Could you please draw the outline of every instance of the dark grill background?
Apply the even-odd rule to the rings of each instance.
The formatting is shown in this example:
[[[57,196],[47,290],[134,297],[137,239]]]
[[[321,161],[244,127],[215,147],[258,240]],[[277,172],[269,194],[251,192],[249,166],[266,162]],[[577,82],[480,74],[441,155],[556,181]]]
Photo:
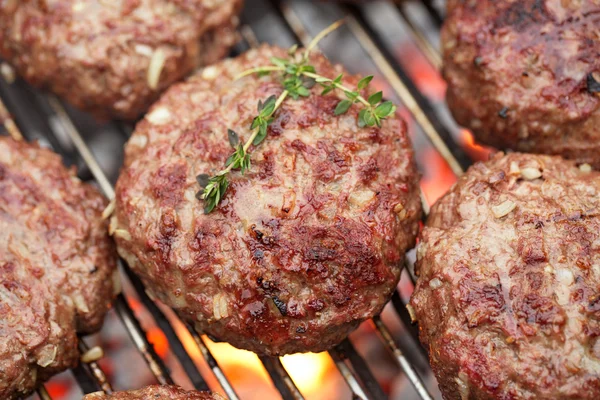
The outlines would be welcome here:
[[[413,288],[414,277],[404,271],[398,291],[382,315],[366,323],[347,340],[324,356],[284,356],[287,372],[278,358],[260,358],[268,376],[251,353],[233,350],[227,345],[213,343],[182,324],[168,309],[154,303],[146,294],[141,283],[123,264],[124,294],[119,297],[100,334],[80,339],[80,348],[99,345],[106,356],[98,362],[86,363],[51,380],[37,395],[44,399],[80,399],[82,392],[137,388],[153,382],[182,384],[186,388],[213,389],[233,399],[276,398],[278,391],[283,399],[319,399],[342,398],[380,399],[388,398],[417,399],[439,398],[423,349],[419,345],[405,305]],[[263,41],[285,47],[304,42],[336,20],[346,16],[346,24],[320,43],[320,48],[332,61],[342,63],[353,73],[376,75],[373,83],[388,98],[401,105],[399,111],[408,123],[421,172],[424,197],[430,203],[443,194],[461,172],[474,160],[485,158],[489,151],[473,144],[470,134],[454,125],[443,102],[445,85],[440,76],[439,30],[443,17],[444,1],[417,0],[400,2],[368,1],[351,3],[265,0],[246,0],[241,27],[242,39],[232,53],[232,57]],[[7,74],[0,81],[0,95],[3,105],[0,110],[4,133],[36,140],[62,154],[66,164],[78,166],[80,177],[97,185],[110,198],[122,161],[122,148],[134,127],[120,122],[100,123],[62,103],[50,94],[34,90],[18,79],[13,82]],[[406,256],[409,271],[415,255],[413,250]]]

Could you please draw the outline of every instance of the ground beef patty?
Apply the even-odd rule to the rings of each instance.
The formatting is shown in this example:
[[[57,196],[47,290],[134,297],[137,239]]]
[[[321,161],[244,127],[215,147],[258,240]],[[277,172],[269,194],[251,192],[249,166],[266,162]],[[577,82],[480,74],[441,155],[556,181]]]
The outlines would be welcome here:
[[[78,355],[76,334],[92,332],[99,329],[113,295],[113,277],[118,283],[115,267],[116,251],[106,232],[106,223],[100,218],[106,202],[95,189],[79,181],[72,170],[64,168],[58,155],[34,145],[5,138],[0,139],[0,398],[9,400],[25,395],[50,376],[77,364]]]
[[[448,6],[448,17],[442,32],[444,55],[444,75],[448,83],[447,99],[449,107],[460,124],[473,130],[478,140],[492,146],[528,152],[554,154],[600,167],[600,37],[597,30],[600,25],[600,5],[597,1],[583,0],[467,1],[451,0]]]
[[[192,391],[186,391],[179,387],[175,386],[168,386],[153,385],[137,390],[118,392],[108,395],[101,392],[92,393],[84,396],[83,400],[224,400],[223,397],[215,393]]]
[[[196,66],[209,64],[223,57],[236,40],[235,29],[238,23],[238,14],[242,0],[109,0],[5,0],[0,3],[0,55],[15,66],[20,75],[33,85],[48,88],[79,108],[89,111],[102,118],[134,119],[147,109],[163,90],[192,71]]]
[[[143,279],[149,291],[201,330],[236,346],[271,355],[327,349],[337,343],[364,320],[380,312],[396,286],[405,250],[414,244],[420,213],[418,175],[404,121],[395,116],[384,121],[382,128],[357,128],[358,107],[354,107],[346,114],[336,118],[334,110],[344,94],[320,96],[321,89],[314,88],[309,98],[287,99],[277,111],[266,140],[252,152],[252,168],[244,175],[233,172],[225,199],[210,215],[203,214],[204,203],[194,197],[199,188],[195,176],[204,173],[214,174],[221,169],[232,150],[226,135],[230,127],[245,141],[259,101],[283,92],[278,76],[251,76],[232,82],[233,77],[249,68],[269,64],[272,56],[287,57],[285,50],[264,46],[205,69],[184,83],[173,86],[139,123],[125,150],[125,164],[117,184],[116,213],[111,223],[120,253]],[[322,55],[313,55],[311,61],[319,73],[335,78],[344,68],[331,65]],[[348,87],[356,87],[357,77],[346,77]]]
[[[489,162],[474,165],[443,198],[433,207],[418,248],[417,270],[419,277],[411,302],[418,321],[422,341],[429,351],[430,360],[445,399],[599,399],[600,392],[600,174],[557,157],[516,154],[498,154]]]

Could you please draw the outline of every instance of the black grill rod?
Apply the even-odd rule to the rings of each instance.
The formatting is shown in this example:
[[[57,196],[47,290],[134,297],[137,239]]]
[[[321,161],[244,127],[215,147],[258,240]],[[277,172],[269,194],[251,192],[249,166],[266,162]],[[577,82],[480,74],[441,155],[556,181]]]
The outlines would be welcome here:
[[[208,348],[206,344],[198,332],[191,325],[187,325],[188,330],[196,343],[204,358],[218,380],[221,386],[230,400],[239,400],[239,397],[218,363]]]
[[[80,388],[84,395],[87,394],[102,391],[102,389],[94,379],[91,374],[93,374],[81,363],[75,367],[71,369],[71,371]]]
[[[366,391],[369,399],[378,400],[384,400],[388,398],[379,384],[365,361],[356,350],[350,340],[346,339],[332,350],[336,352],[336,355],[343,359],[347,359],[358,376],[363,385],[363,387]]]
[[[422,3],[427,10],[432,19],[438,27],[442,27],[444,20],[444,16],[442,12],[433,4],[433,0],[421,0]]]
[[[433,397],[430,395],[423,382],[416,370],[410,362],[397,346],[390,332],[379,316],[372,318],[377,331],[386,344],[388,348],[415,389],[420,398],[424,400],[433,400]]]
[[[33,89],[26,85],[23,81],[19,80],[9,83],[2,77],[0,80],[0,95],[4,100],[3,108],[11,115],[10,119],[12,123],[8,122],[5,126],[13,138],[23,137],[29,141],[43,139],[56,151],[62,155],[64,162],[68,165],[75,164],[75,160],[72,153],[63,147],[60,142],[53,135],[45,135],[52,130],[46,120],[41,117],[41,112],[33,100],[34,96]]]
[[[200,373],[196,365],[191,357],[187,352],[178,336],[167,317],[154,302],[147,293],[141,281],[133,272],[130,268],[124,268],[124,271],[139,297],[139,299],[144,306],[152,315],[157,325],[164,333],[168,340],[170,348],[179,361],[184,370],[190,379],[192,384],[196,389],[208,392],[209,388],[205,380]]]
[[[119,317],[125,326],[130,337],[139,351],[142,355],[151,371],[161,385],[172,384],[174,383],[164,363],[157,354],[153,346],[148,340],[145,332],[129,306],[125,297],[123,294],[119,294],[115,302],[114,307]]]
[[[283,366],[280,359],[276,357],[259,356],[260,360],[269,374],[275,386],[282,396],[284,400],[304,400],[303,396]]]
[[[44,386],[40,386],[36,391],[38,396],[41,400],[52,400],[51,396],[49,394]]]
[[[76,128],[60,102],[55,96],[48,95],[48,102],[55,113],[60,119],[64,128],[87,165],[106,196],[113,201],[115,194],[114,189],[110,183],[87,145]],[[165,367],[163,372],[159,365],[163,364],[150,345],[149,354],[139,341],[140,336],[148,343],[145,333],[133,315],[126,301],[120,304],[120,311],[129,311],[133,319],[131,320],[123,320],[127,328],[130,335],[148,362],[153,361],[149,366],[154,374],[161,373],[162,376],[156,376],[161,384],[173,382]],[[237,396],[226,377],[217,364],[215,368],[211,367],[220,384],[226,391],[229,397],[235,400]],[[208,349],[204,346],[199,346],[202,353],[209,366],[214,358]],[[151,360],[149,356],[155,356],[155,359]],[[122,268],[127,268],[124,264]]]
[[[420,29],[417,28],[413,21],[407,13],[405,9],[405,5],[399,4],[397,7],[401,16],[413,35],[415,42],[422,52],[426,57],[431,64],[438,70],[440,70],[442,66],[442,61],[439,50],[435,48],[433,44],[427,39]]]
[[[107,394],[111,394],[113,390],[104,372],[97,363],[98,359],[90,360],[89,361],[85,360],[86,356],[90,354],[90,348],[80,336],[78,344],[78,348],[81,355],[81,361],[77,369],[73,371],[73,372],[77,378],[78,371],[85,371],[91,379],[87,379],[87,382],[83,382],[78,379],[78,383],[85,393],[90,393],[85,391],[84,383],[91,387],[89,381],[93,381],[93,386],[97,386],[97,390],[101,390]],[[96,349],[102,350],[96,346],[92,351]],[[99,355],[103,357],[103,352]]]

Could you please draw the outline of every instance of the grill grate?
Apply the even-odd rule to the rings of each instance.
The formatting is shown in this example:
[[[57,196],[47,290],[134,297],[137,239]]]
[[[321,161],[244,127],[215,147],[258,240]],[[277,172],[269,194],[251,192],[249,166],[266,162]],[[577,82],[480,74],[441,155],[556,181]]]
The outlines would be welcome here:
[[[455,175],[459,175],[471,162],[453,137],[452,130],[440,117],[439,112],[419,90],[404,69],[382,34],[383,27],[368,18],[365,11],[374,4],[344,6],[303,3],[299,1],[257,0],[244,12],[241,31],[244,41],[237,45],[233,53],[238,53],[265,41],[285,46],[298,41],[306,44],[311,38],[310,31],[321,30],[312,24],[304,23],[307,13],[303,17],[298,11],[323,14],[334,19],[345,14],[347,23],[343,31],[368,55],[372,63],[416,122],[423,137],[427,138]],[[81,162],[80,171],[94,180],[108,198],[114,198],[113,186],[61,102],[52,95],[37,93],[28,88],[18,96],[3,79],[0,83],[0,119],[4,124],[5,132],[18,139],[39,139],[62,154],[68,164]],[[386,395],[367,364],[348,339],[328,352],[356,399],[385,399]],[[201,390],[209,390],[208,384],[185,349],[170,320],[146,293],[141,282],[123,262],[118,266],[128,278],[136,295],[167,338],[170,348],[194,386]],[[118,295],[114,308],[134,344],[158,382],[162,384],[172,383],[173,379],[165,365],[152,346],[124,295]],[[386,4],[398,12],[399,24],[406,26],[418,48],[434,67],[440,67],[440,53],[424,33],[420,24],[409,11],[409,7],[420,7],[438,30],[442,20],[438,1],[423,0],[395,6]],[[401,351],[390,331],[379,316],[371,320],[374,327],[398,365],[415,389],[420,399],[432,399],[409,356]],[[282,397],[295,400],[304,398],[278,357],[260,357],[261,361]],[[101,389],[109,394],[113,389],[97,362],[84,363],[73,372],[81,388],[85,393]],[[228,398],[235,400],[239,398],[234,388],[210,351],[201,335],[192,328],[187,327],[201,354]],[[412,337],[416,339],[417,331],[410,323],[410,317],[401,296],[396,292],[391,303]],[[111,128],[128,138],[132,127],[112,124]],[[22,107],[34,103],[41,112],[40,118],[30,118],[30,109]],[[38,396],[44,400],[51,399],[45,387],[38,389]],[[81,352],[88,350],[84,340],[80,339]],[[273,22],[277,25],[266,29],[266,21]],[[430,208],[422,195],[425,212]],[[14,121],[6,109],[11,111]]]

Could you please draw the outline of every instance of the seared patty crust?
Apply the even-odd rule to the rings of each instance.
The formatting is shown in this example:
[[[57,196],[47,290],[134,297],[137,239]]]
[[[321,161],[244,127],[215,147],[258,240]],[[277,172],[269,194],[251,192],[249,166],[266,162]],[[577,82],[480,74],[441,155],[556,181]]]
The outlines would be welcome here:
[[[555,154],[600,168],[600,37],[598,31],[600,24],[600,2],[588,0],[547,0],[501,1],[485,0],[477,1],[451,0],[448,4],[448,16],[442,31],[443,56],[444,60],[443,74],[448,83],[447,100],[453,115],[460,124],[472,130],[479,141],[497,148],[537,153]]]
[[[234,77],[246,69],[269,64],[271,56],[287,57],[286,50],[265,46],[207,68],[184,82],[171,87],[138,125],[125,150],[125,162],[116,187],[116,212],[111,221],[120,254],[143,280],[150,292],[199,329],[235,346],[268,355],[325,350],[340,342],[363,321],[379,313],[397,285],[405,251],[413,246],[421,213],[418,184],[419,176],[404,121],[395,115],[384,121],[381,128],[358,128],[358,106],[340,117],[333,114],[344,93],[321,96],[319,88],[314,88],[308,98],[286,99],[269,128],[266,141],[251,150],[252,167],[243,175],[233,172],[225,199],[211,214],[203,214],[204,203],[194,196],[199,190],[196,175],[219,172],[232,151],[227,138],[227,128],[235,130],[245,142],[258,102],[283,91],[279,76],[250,76],[234,81]],[[316,53],[310,60],[319,73],[332,78],[345,71]],[[343,83],[354,88],[359,79],[348,75]]]
[[[65,168],[59,156],[35,145],[0,137],[0,398],[9,400],[24,396],[53,375],[76,365],[78,360],[77,333],[90,333],[99,329],[113,297],[113,284],[118,290],[118,277],[116,273],[116,253],[112,242],[107,234],[107,222],[103,221],[101,215],[106,204],[104,198],[92,187],[79,181],[74,170]]]
[[[74,105],[101,118],[135,119],[148,108],[161,92],[200,65],[208,65],[225,56],[237,38],[235,31],[243,0],[53,0],[6,0],[0,2],[0,55],[15,67],[18,73],[32,85],[49,89]]]
[[[151,385],[141,389],[135,390],[118,392],[108,395],[101,392],[92,393],[84,396],[83,400],[224,400],[223,397],[215,393],[192,391],[187,391],[177,386],[169,386]]]
[[[429,351],[430,361],[445,400],[488,399],[600,399],[600,174],[560,158],[515,153],[507,155],[498,154],[491,161],[474,165],[432,209],[417,250],[418,283],[411,300],[419,325],[421,340]]]

